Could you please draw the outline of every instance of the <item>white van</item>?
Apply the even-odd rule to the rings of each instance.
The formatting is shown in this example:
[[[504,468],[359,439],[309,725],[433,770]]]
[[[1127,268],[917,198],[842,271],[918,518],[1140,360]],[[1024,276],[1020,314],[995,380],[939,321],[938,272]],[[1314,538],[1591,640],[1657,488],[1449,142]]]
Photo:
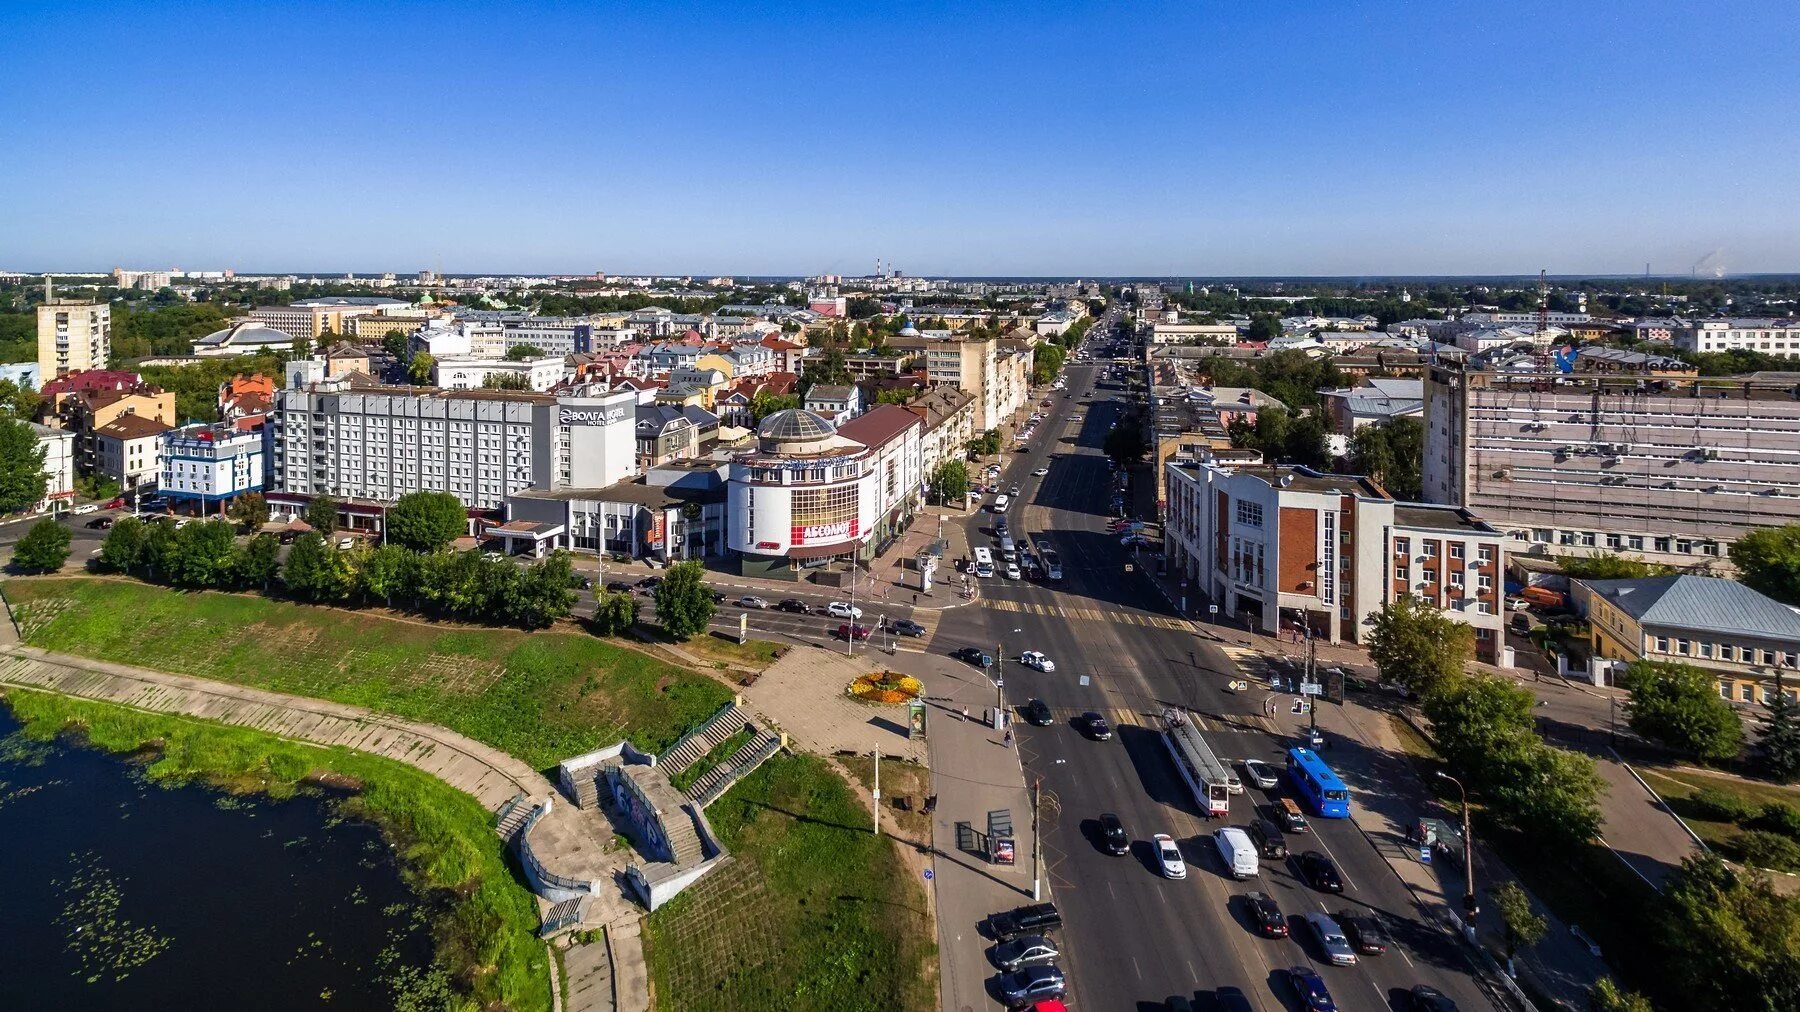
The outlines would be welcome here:
[[[992,512],[997,513],[1004,513],[1008,508],[1010,504],[1011,498],[1008,494],[1000,494],[996,498],[991,508]]]
[[[1257,851],[1248,835],[1242,828],[1226,827],[1216,831],[1214,835],[1215,845],[1226,868],[1233,878],[1240,881],[1256,877],[1259,871]]]
[[[977,577],[985,578],[992,577],[994,573],[993,557],[991,552],[985,545],[973,548],[973,555],[975,562],[974,570]]]

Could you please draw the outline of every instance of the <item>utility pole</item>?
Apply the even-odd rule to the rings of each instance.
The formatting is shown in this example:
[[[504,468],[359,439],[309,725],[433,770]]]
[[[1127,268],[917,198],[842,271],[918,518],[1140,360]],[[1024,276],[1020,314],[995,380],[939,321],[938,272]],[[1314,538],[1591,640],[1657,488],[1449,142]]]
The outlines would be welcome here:
[[[1034,873],[1033,878],[1033,902],[1041,901],[1041,882],[1042,878],[1041,849],[1039,838],[1039,817],[1041,797],[1041,776],[1034,781],[1032,795],[1032,836]]]
[[[1306,665],[1306,684],[1316,685],[1316,657],[1314,640],[1310,626],[1307,627],[1306,644],[1307,648]],[[1309,717],[1309,738],[1317,733],[1316,717],[1319,694],[1315,694],[1310,697],[1307,706]]]
[[[853,646],[857,624],[857,620],[855,616],[854,597],[856,570],[855,557],[853,552],[850,566],[849,605],[845,639],[846,645],[846,656],[851,656],[853,652]]]
[[[874,763],[873,778],[873,790],[872,794],[874,814],[874,835],[881,835],[879,820],[881,795],[879,775],[881,757],[879,747],[873,750]]]
[[[1465,788],[1458,779],[1442,771],[1437,771],[1436,775],[1453,783],[1458,788],[1461,801],[1463,832],[1462,846],[1464,859],[1465,883],[1464,908],[1472,931],[1472,920],[1480,912],[1473,882],[1473,845],[1470,812]]]

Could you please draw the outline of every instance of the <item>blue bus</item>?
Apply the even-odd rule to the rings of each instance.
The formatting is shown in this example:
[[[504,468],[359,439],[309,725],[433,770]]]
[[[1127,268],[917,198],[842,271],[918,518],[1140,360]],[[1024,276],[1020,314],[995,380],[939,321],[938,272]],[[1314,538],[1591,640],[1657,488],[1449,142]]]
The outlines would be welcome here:
[[[1305,799],[1314,813],[1323,818],[1348,818],[1350,814],[1350,800],[1346,786],[1321,758],[1311,750],[1303,748],[1290,748],[1287,753],[1287,773],[1298,794]]]

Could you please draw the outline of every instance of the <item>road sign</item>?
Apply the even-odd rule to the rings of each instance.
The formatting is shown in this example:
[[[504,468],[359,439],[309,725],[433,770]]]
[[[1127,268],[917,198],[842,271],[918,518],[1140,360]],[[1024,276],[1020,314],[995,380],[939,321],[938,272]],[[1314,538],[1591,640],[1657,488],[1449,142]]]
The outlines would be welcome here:
[[[1304,695],[1317,696],[1322,694],[1323,690],[1323,686],[1319,683],[1306,682],[1300,685],[1300,693]]]
[[[931,869],[924,869],[922,873],[924,880],[929,881],[934,880],[934,871]]]
[[[1090,683],[1090,677],[1086,675],[1082,675],[1079,679],[1079,685],[1086,688]]]
[[[1209,614],[1216,616],[1219,611],[1219,606],[1215,604],[1210,604],[1208,607]]]

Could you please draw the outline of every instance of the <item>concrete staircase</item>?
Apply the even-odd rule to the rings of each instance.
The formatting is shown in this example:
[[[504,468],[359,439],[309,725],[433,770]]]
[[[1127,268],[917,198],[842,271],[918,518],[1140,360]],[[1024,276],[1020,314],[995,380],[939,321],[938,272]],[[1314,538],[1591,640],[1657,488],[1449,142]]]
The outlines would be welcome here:
[[[587,771],[574,780],[574,802],[577,807],[585,810],[600,807],[600,800],[598,784],[599,768]]]
[[[785,735],[763,730],[717,766],[708,771],[692,784],[686,793],[700,808],[704,808],[724,793],[737,780],[753,771],[786,744]]]
[[[679,867],[686,867],[705,859],[704,848],[692,817],[685,810],[665,813],[663,827],[673,854],[672,863]]]
[[[509,845],[513,844],[519,832],[529,818],[533,807],[528,797],[521,793],[516,795],[501,808],[497,814],[496,833]]]
[[[685,735],[674,745],[657,758],[657,765],[672,778],[704,757],[719,745],[747,727],[750,723],[748,711],[743,708],[740,697],[721,709],[704,724]]]

